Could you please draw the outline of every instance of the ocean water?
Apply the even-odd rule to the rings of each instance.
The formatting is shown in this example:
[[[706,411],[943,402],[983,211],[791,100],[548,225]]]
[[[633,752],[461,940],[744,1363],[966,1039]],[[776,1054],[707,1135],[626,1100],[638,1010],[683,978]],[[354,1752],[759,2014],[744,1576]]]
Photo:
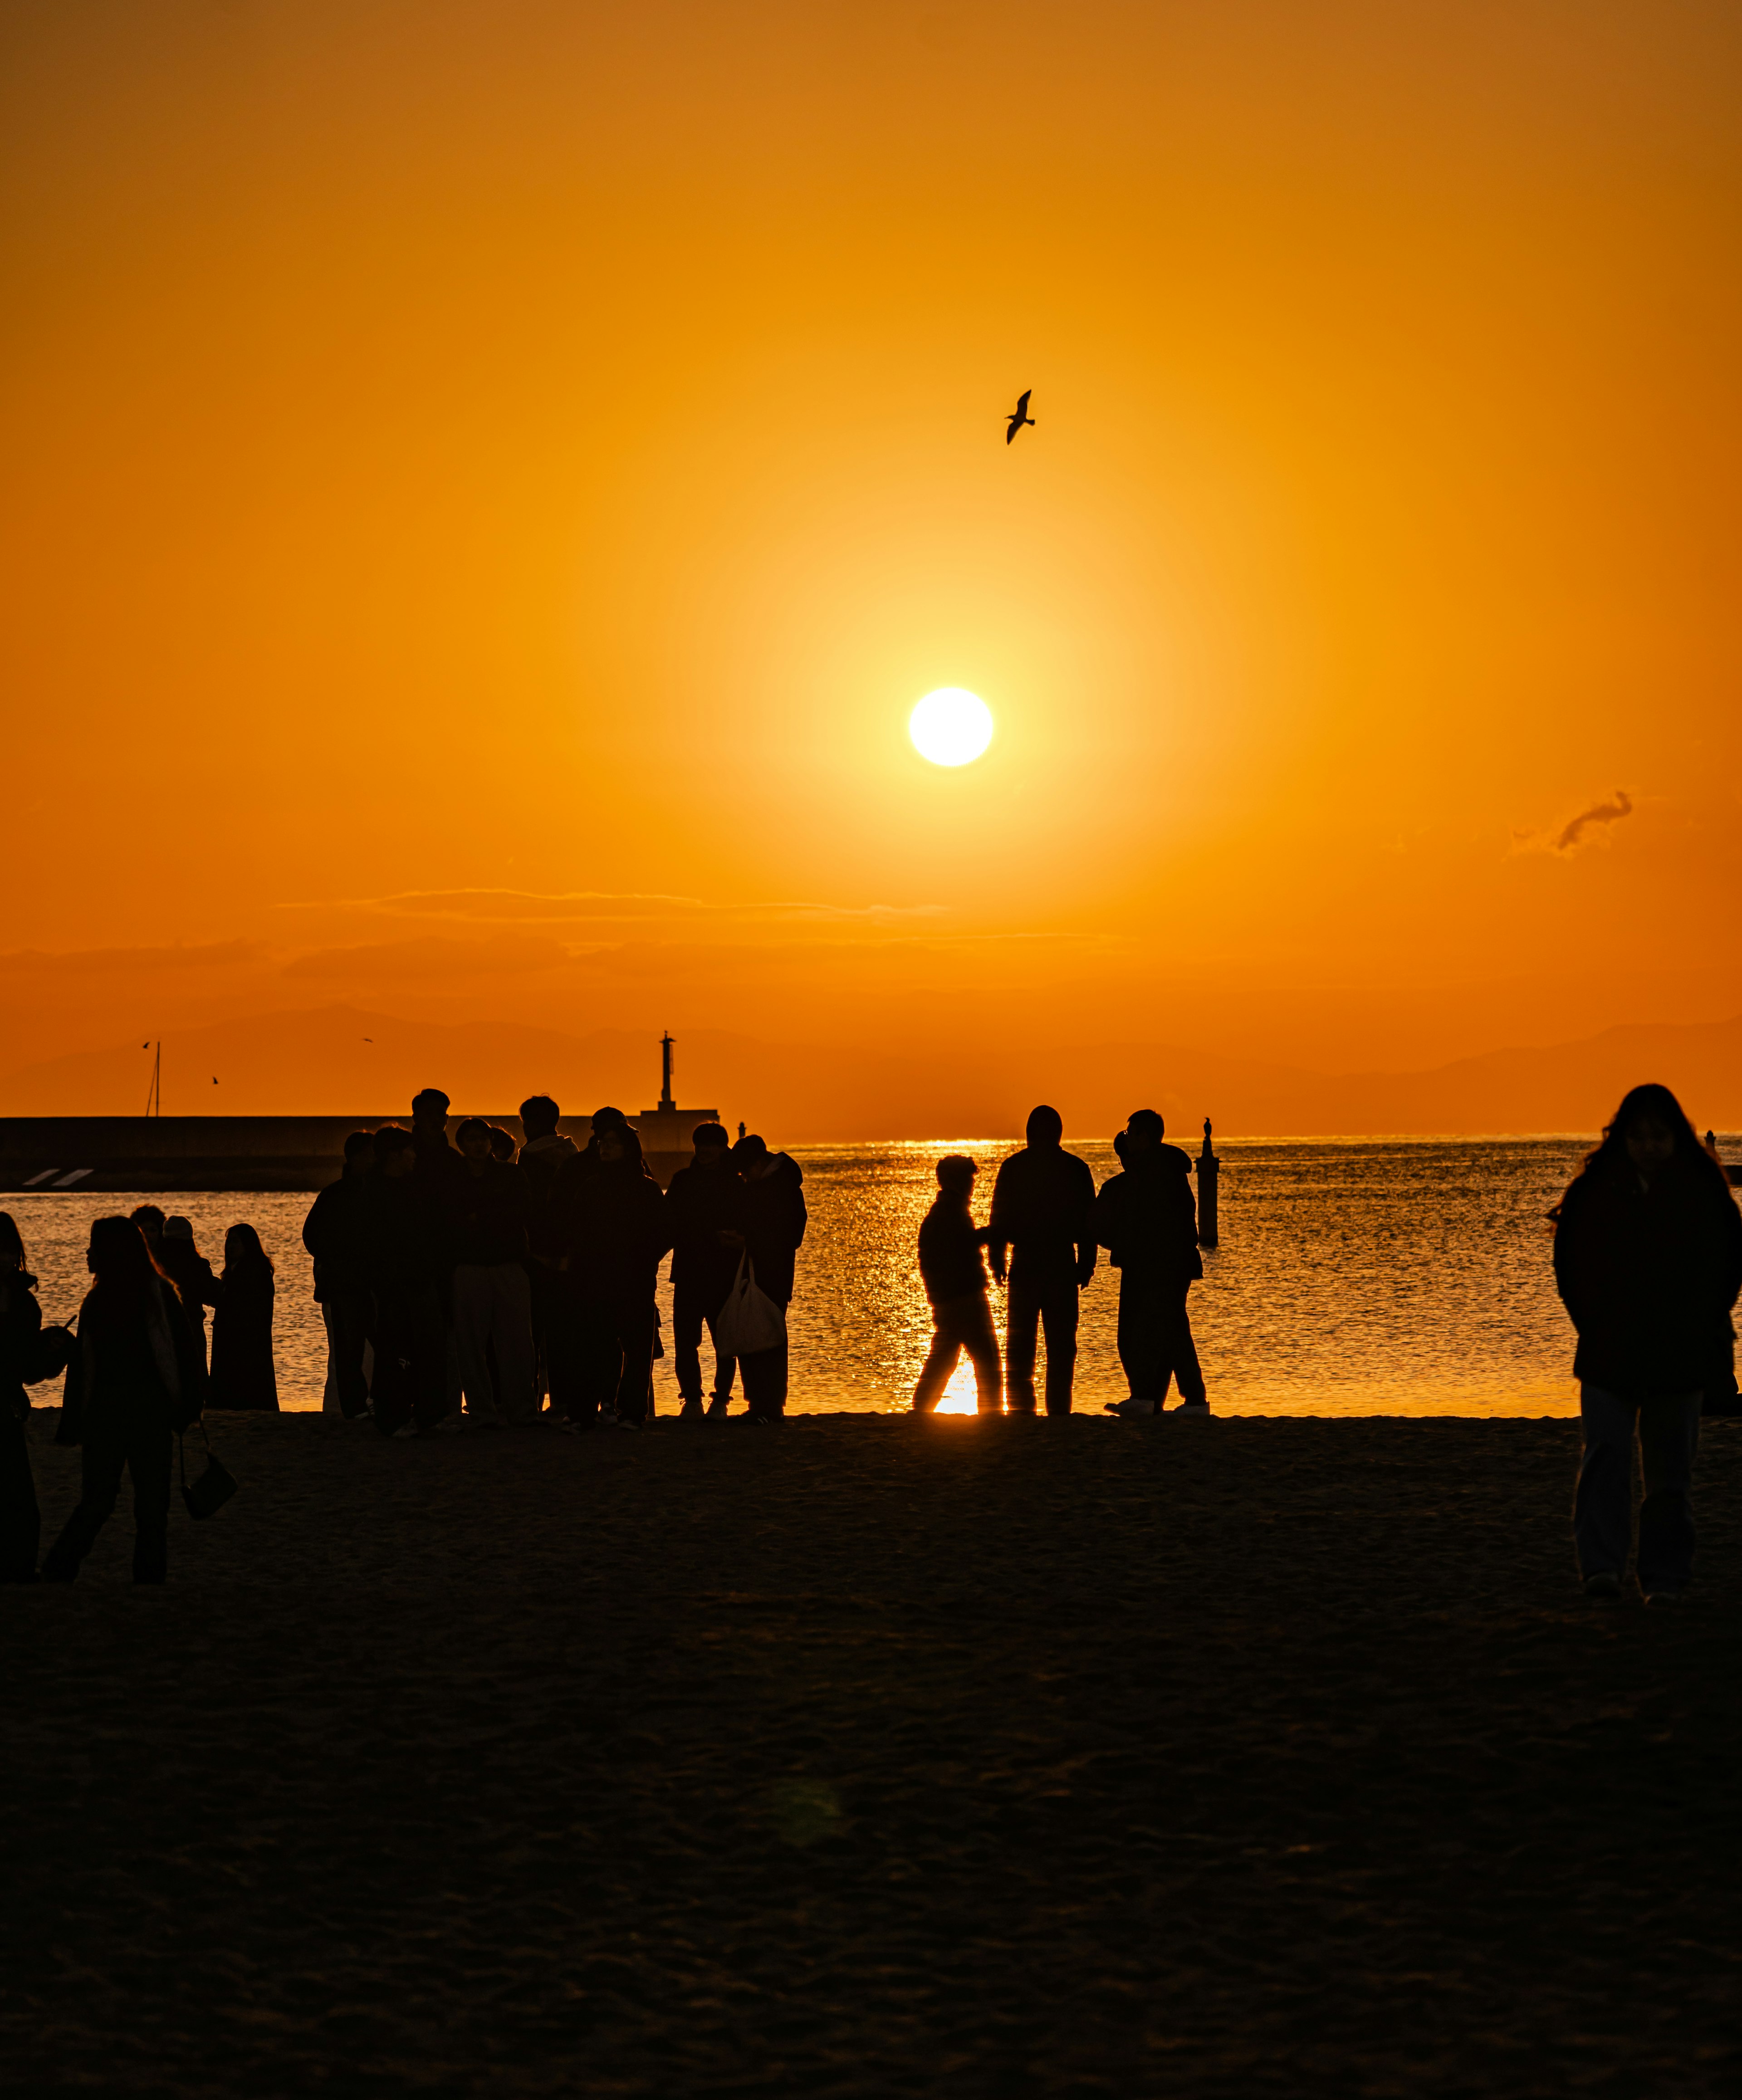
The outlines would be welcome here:
[[[1553,1288],[1548,1211],[1590,1140],[1220,1140],[1221,1239],[1191,1298],[1192,1318],[1214,1410],[1241,1414],[1537,1415],[1576,1412],[1572,1330]],[[918,1225],[933,1191],[932,1165],[946,1151],[967,1151],[982,1165],[976,1214],[985,1219],[993,1171],[1011,1145],[955,1138],[919,1142],[796,1148],[812,1215],[791,1316],[794,1410],[883,1412],[906,1408],[930,1334],[914,1254]],[[321,1405],[326,1343],[299,1232],[311,1196],[222,1193],[156,1199],[191,1218],[201,1249],[219,1266],[224,1228],[240,1218],[254,1223],[278,1269],[276,1350],[282,1405],[307,1409]],[[70,1319],[86,1286],[83,1253],[92,1217],[129,1209],[138,1198],[25,1192],[1,1198],[20,1224],[48,1319]],[[1082,1298],[1077,1405],[1092,1412],[1127,1392],[1115,1350],[1118,1273],[1103,1268]],[[972,1376],[964,1361],[945,1397],[945,1411],[972,1411]],[[1118,1169],[1110,1144],[1074,1143],[1100,1180]],[[668,1357],[655,1366],[656,1405],[664,1414],[677,1404]],[[661,1280],[662,1308],[669,1335],[670,1286]]]

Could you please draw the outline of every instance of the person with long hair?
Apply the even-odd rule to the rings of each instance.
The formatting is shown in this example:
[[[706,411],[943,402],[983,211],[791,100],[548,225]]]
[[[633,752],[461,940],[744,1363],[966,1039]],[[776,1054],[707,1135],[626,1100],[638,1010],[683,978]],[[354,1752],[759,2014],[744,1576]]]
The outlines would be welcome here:
[[[590,1146],[562,1169],[553,1195],[553,1229],[562,1251],[562,1344],[574,1368],[571,1418],[584,1429],[614,1419],[620,1428],[640,1429],[647,1417],[654,1351],[659,1322],[656,1291],[659,1264],[671,1244],[664,1194],[646,1171],[638,1136],[627,1123],[596,1123]]]
[[[274,1268],[253,1224],[240,1221],[229,1228],[224,1242],[224,1266],[214,1319],[209,1405],[226,1409],[279,1412],[272,1339],[276,1287]]]
[[[34,1294],[37,1278],[29,1272],[21,1234],[10,1214],[0,1212],[0,1582],[34,1582],[40,1538],[40,1515],[25,1432],[30,1407],[25,1386],[37,1374],[33,1361],[41,1330],[41,1311]]]
[[[1584,1447],[1575,1500],[1574,1525],[1579,1570],[1588,1595],[1619,1595],[1630,1546],[1633,1447],[1637,1438],[1644,1485],[1635,1568],[1641,1592],[1654,1604],[1676,1601],[1691,1579],[1696,1542],[1691,1485],[1705,1387],[1718,1374],[1732,1341],[1730,1314],[1742,1285],[1742,1220],[1725,1174],[1667,1087],[1652,1083],[1631,1089],[1554,1212],[1556,1285],[1579,1335],[1573,1372],[1580,1380]]]
[[[131,1474],[136,1527],[132,1575],[138,1584],[160,1584],[165,1581],[173,1435],[199,1418],[204,1402],[205,1365],[174,1286],[155,1264],[140,1229],[129,1219],[114,1215],[94,1221],[86,1260],[95,1280],[77,1317],[78,1346],[69,1368],[58,1442],[82,1445],[82,1499],[43,1563],[42,1580],[72,1582],[116,1504],[122,1474]]]

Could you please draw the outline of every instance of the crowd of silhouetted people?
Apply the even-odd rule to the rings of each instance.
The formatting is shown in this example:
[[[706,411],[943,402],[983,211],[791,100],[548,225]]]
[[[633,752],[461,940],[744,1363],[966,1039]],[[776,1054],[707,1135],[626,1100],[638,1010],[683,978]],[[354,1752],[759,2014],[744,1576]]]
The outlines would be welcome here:
[[[671,1255],[672,1348],[684,1418],[721,1418],[739,1381],[750,1421],[778,1422],[788,1401],[787,1314],[808,1219],[800,1168],[759,1137],[704,1122],[692,1132],[693,1155],[662,1191],[621,1111],[597,1110],[584,1146],[561,1132],[558,1103],[538,1095],[521,1105],[522,1142],[480,1118],[464,1118],[449,1144],[448,1096],[432,1088],[415,1097],[411,1123],[351,1135],[341,1178],[319,1194],[303,1229],[329,1338],[329,1404],[395,1438],[545,1423],[565,1431],[642,1427],[651,1412],[653,1361],[665,1350],[656,1293],[661,1262]],[[276,1410],[273,1266],[250,1224],[229,1229],[220,1275],[199,1252],[188,1221],[149,1205],[93,1223],[86,1260],[92,1279],[75,1329],[44,1326],[16,1223],[0,1212],[0,1581],[72,1580],[130,1476],[135,1489],[135,1580],[164,1580],[174,1440],[209,1407]],[[1592,1597],[1618,1595],[1631,1551],[1633,1449],[1644,1476],[1634,1569],[1649,1599],[1674,1602],[1691,1577],[1694,1546],[1691,1477],[1702,1414],[1737,1410],[1731,1312],[1742,1285],[1742,1220],[1709,1135],[1703,1143],[1667,1088],[1633,1089],[1554,1211],[1555,1281],[1576,1329],[1584,1438],[1573,1522],[1580,1574]],[[934,1331],[911,1407],[933,1412],[965,1352],[981,1414],[1036,1414],[1036,1356],[1045,1339],[1044,1413],[1071,1412],[1080,1296],[1104,1248],[1120,1273],[1117,1343],[1130,1392],[1111,1412],[1153,1416],[1177,1385],[1183,1413],[1208,1412],[1187,1302],[1202,1268],[1189,1155],[1166,1143],[1162,1116],[1140,1110],[1114,1141],[1121,1167],[1097,1189],[1087,1162],[1064,1149],[1057,1112],[1042,1106],[1029,1117],[1025,1144],[999,1166],[986,1227],[972,1214],[977,1162],[959,1154],[941,1158],[917,1252]],[[24,1431],[29,1385],[65,1373],[58,1441],[81,1446],[81,1500],[37,1571],[40,1522]],[[988,1294],[994,1278],[1007,1290],[1002,1345]],[[703,1337],[714,1360],[704,1392]]]

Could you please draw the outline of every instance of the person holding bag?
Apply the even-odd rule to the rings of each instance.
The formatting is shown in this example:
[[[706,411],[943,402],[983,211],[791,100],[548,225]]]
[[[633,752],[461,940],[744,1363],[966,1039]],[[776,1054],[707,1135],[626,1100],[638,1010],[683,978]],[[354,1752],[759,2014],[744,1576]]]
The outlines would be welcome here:
[[[126,1217],[114,1216],[94,1221],[86,1260],[95,1281],[78,1314],[78,1347],[69,1365],[58,1443],[82,1445],[82,1498],[41,1569],[43,1581],[72,1582],[115,1506],[123,1472],[132,1475],[136,1527],[132,1575],[138,1584],[162,1584],[167,1573],[167,1522],[172,1480],[171,1437],[200,1418],[204,1402],[205,1369],[201,1353],[174,1286],[155,1264],[139,1228]]]
[[[764,1138],[752,1134],[739,1140],[732,1154],[744,1183],[742,1202],[743,1267],[722,1315],[725,1329],[720,1344],[737,1356],[751,1419],[765,1423],[779,1420],[785,1414],[789,1382],[789,1349],[785,1317],[795,1287],[796,1256],[809,1222],[800,1168],[787,1153],[770,1154]],[[767,1304],[757,1307],[743,1289],[747,1283]],[[771,1309],[779,1313],[778,1336],[770,1314]]]

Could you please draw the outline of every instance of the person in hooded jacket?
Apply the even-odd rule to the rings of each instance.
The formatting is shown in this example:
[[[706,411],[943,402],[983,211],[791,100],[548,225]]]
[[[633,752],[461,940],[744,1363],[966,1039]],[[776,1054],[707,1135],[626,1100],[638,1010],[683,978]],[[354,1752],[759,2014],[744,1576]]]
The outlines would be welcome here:
[[[22,1238],[11,1215],[0,1211],[0,1583],[34,1582],[40,1538],[40,1515],[25,1432],[31,1407],[25,1388],[37,1375],[35,1358],[42,1322],[33,1275],[29,1272]]]
[[[693,1160],[673,1176],[667,1193],[667,1214],[673,1243],[673,1330],[677,1376],[684,1416],[695,1420],[703,1414],[700,1343],[704,1325],[715,1350],[715,1372],[708,1414],[717,1419],[726,1414],[734,1383],[735,1359],[719,1349],[716,1323],[742,1257],[744,1183],[732,1158],[729,1134],[718,1123],[703,1123],[692,1132]]]
[[[210,1381],[207,1404],[215,1408],[279,1412],[273,1344],[276,1282],[274,1267],[253,1224],[240,1221],[227,1229],[224,1247],[225,1263],[218,1300],[214,1316]]]
[[[320,1305],[328,1341],[328,1367],[323,1411],[355,1419],[368,1413],[367,1352],[374,1337],[367,1231],[370,1199],[367,1181],[375,1163],[373,1132],[359,1129],[347,1135],[343,1145],[344,1168],[340,1178],[320,1190],[305,1220],[302,1238],[313,1261],[315,1301]]]
[[[1005,1358],[1007,1403],[1010,1414],[1032,1415],[1037,1411],[1034,1374],[1039,1330],[1043,1327],[1047,1349],[1046,1410],[1049,1416],[1068,1416],[1071,1411],[1080,1292],[1092,1280],[1096,1261],[1094,1178],[1086,1162],[1061,1149],[1062,1119],[1056,1110],[1042,1105],[1027,1118],[1026,1146],[1003,1161],[994,1182],[987,1236],[992,1274],[1002,1284],[1008,1273]]]
[[[1176,1379],[1185,1411],[1208,1412],[1205,1386],[1191,1331],[1187,1299],[1191,1283],[1202,1275],[1189,1156],[1165,1141],[1165,1120],[1153,1109],[1135,1111],[1115,1145],[1123,1170],[1101,1186],[1096,1204],[1096,1235],[1121,1273],[1117,1346],[1130,1388],[1129,1397],[1109,1410],[1125,1416],[1149,1416],[1162,1413],[1171,1383]]]
[[[663,1192],[647,1171],[637,1133],[624,1123],[596,1127],[588,1149],[561,1170],[553,1196],[554,1233],[561,1249],[564,1339],[576,1384],[571,1414],[579,1427],[593,1427],[614,1411],[620,1427],[639,1429],[646,1418],[658,1317],[656,1292],[659,1262],[671,1245]]]
[[[123,1472],[132,1476],[135,1523],[133,1577],[137,1584],[161,1584],[166,1578],[173,1436],[198,1418],[203,1408],[205,1370],[174,1286],[156,1265],[139,1228],[129,1219],[112,1215],[93,1222],[86,1260],[95,1281],[77,1317],[77,1347],[68,1370],[57,1443],[82,1446],[81,1500],[42,1565],[42,1581],[72,1582],[115,1506]]]
[[[1579,1572],[1590,1596],[1618,1595],[1631,1542],[1633,1446],[1637,1437],[1645,1489],[1638,1520],[1636,1578],[1649,1603],[1677,1601],[1691,1580],[1696,1542],[1691,1489],[1705,1386],[1719,1374],[1733,1340],[1730,1315],[1742,1286],[1742,1222],[1723,1167],[1698,1138],[1674,1093],[1652,1083],[1632,1088],[1554,1213],[1556,1286],[1579,1335],[1573,1370],[1580,1381],[1584,1448],[1575,1498],[1574,1531]]]
[[[809,1224],[801,1170],[787,1153],[771,1153],[763,1137],[752,1133],[739,1138],[732,1155],[743,1181],[741,1242],[756,1286],[785,1312],[795,1290],[796,1254]],[[790,1349],[784,1339],[774,1348],[747,1355],[738,1361],[750,1418],[769,1423],[783,1417],[789,1390]]]

